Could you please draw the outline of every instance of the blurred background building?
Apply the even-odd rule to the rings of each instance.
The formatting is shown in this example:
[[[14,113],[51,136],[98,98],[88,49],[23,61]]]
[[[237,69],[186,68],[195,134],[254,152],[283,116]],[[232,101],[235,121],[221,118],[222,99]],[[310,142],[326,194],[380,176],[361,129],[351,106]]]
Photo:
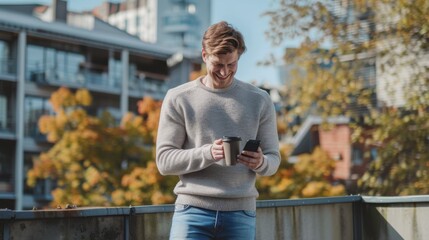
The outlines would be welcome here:
[[[203,33],[200,31],[208,26],[210,17],[210,1],[174,0],[154,0],[126,1],[121,4],[106,3],[90,12],[77,13],[67,11],[67,0],[53,0],[50,6],[34,4],[12,5],[0,5],[0,208],[19,209],[31,209],[37,203],[51,201],[50,191],[54,183],[48,180],[38,183],[34,189],[26,187],[26,172],[32,165],[32,158],[50,147],[44,135],[40,134],[38,127],[39,117],[52,111],[49,101],[50,95],[62,85],[71,89],[84,88],[90,90],[93,97],[93,105],[89,112],[94,115],[98,115],[107,110],[118,120],[128,111],[137,112],[137,103],[143,96],[150,96],[156,99],[162,99],[168,89],[188,81],[190,72],[201,66],[200,50],[196,41]]]
[[[127,0],[122,3],[112,3],[106,2],[98,8],[94,9],[93,14],[114,26],[138,37],[145,42],[156,43],[172,48],[176,50],[189,49],[200,50],[202,36],[205,30],[210,23],[210,0]]]

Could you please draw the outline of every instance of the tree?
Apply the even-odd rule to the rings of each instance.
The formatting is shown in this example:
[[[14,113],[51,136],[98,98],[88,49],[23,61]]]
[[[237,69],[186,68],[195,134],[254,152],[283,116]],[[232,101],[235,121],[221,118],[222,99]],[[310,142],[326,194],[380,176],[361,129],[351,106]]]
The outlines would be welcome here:
[[[304,117],[310,113],[320,115],[325,117],[330,116],[344,115],[353,116],[355,108],[350,108],[351,104],[370,105],[371,89],[366,89],[364,81],[358,71],[365,65],[366,61],[349,61],[355,59],[357,54],[367,52],[374,43],[370,41],[365,43],[354,42],[353,39],[345,40],[349,23],[332,12],[334,7],[324,1],[304,1],[280,0],[280,9],[265,13],[270,19],[270,28],[267,34],[274,44],[280,44],[287,39],[299,37],[303,39],[299,47],[295,49],[287,49],[284,58],[285,63],[293,67],[291,71],[292,84],[289,88],[287,106],[292,106],[289,114]],[[370,10],[361,7],[356,10],[361,14],[371,15]],[[326,45],[336,46],[331,48],[324,47]]]
[[[145,98],[138,103],[138,113],[142,116],[143,124],[140,125],[146,129],[146,132],[147,143],[145,145],[150,148],[151,155],[148,159],[146,167],[142,166],[137,166],[131,169],[130,173],[123,176],[121,182],[122,188],[115,190],[112,194],[112,198],[115,205],[155,204],[172,203],[174,199],[172,194],[173,188],[177,182],[177,178],[173,176],[161,176],[159,173],[154,160],[155,158],[155,146],[161,106],[161,102],[149,98]],[[136,137],[140,137],[138,133]]]
[[[384,113],[380,114],[376,114],[375,123],[379,126],[371,132],[372,137],[366,140],[372,144],[377,144],[378,153],[376,159],[370,166],[368,170],[359,181],[360,188],[362,192],[370,195],[383,195],[388,196],[429,194],[429,188],[429,114],[422,112],[414,112],[408,113],[404,116],[402,111],[395,109],[386,109]]]
[[[33,186],[41,179],[49,178],[56,182],[56,186],[52,193],[53,197],[52,206],[64,204],[73,204],[81,206],[102,206],[130,204],[153,204],[153,196],[159,197],[155,203],[172,202],[172,197],[169,191],[170,186],[166,186],[162,178],[154,167],[154,152],[153,147],[157,127],[156,123],[160,104],[145,97],[140,103],[141,117],[128,113],[122,120],[120,126],[116,126],[114,119],[106,112],[99,118],[89,115],[86,110],[91,104],[91,95],[86,89],[80,89],[73,94],[68,88],[61,88],[52,94],[50,101],[55,114],[42,116],[39,121],[40,130],[53,145],[47,152],[43,152],[34,162],[34,167],[28,171],[28,185]],[[137,177],[136,174],[145,174]]]
[[[341,184],[331,184],[332,180],[332,173],[335,167],[335,161],[325,152],[319,148],[316,148],[312,154],[303,154],[298,157],[298,161],[294,164],[289,163],[286,161],[282,161],[279,171],[274,177],[268,178],[262,178],[258,179],[258,189],[260,189],[261,198],[267,199],[274,198],[304,198],[317,197],[340,196],[345,194],[345,187]],[[282,152],[286,151],[284,148]]]
[[[189,75],[189,81],[192,81],[197,79],[198,77],[203,76],[207,74],[207,70],[205,64],[205,63],[202,64],[198,66],[195,66],[195,68]]]
[[[359,181],[360,190],[362,194],[385,195],[429,194],[428,179],[429,146],[428,135],[429,83],[427,58],[429,34],[429,2],[424,0],[413,1],[403,0],[393,1],[389,0],[309,1],[280,0],[279,9],[265,13],[270,19],[270,28],[267,34],[274,44],[279,44],[291,38],[299,37],[305,40],[293,51],[286,52],[285,61],[296,68],[291,71],[293,84],[289,89],[289,101],[286,105],[291,106],[290,115],[304,117],[310,113],[324,116],[347,115],[353,120],[350,126],[354,128],[353,141],[369,146],[364,156],[377,152],[376,160],[372,162],[367,173]],[[373,67],[377,71],[376,75],[368,77],[368,67]],[[323,64],[325,59],[329,64]],[[378,102],[374,101],[377,95]]]
[[[362,193],[373,195],[402,195],[429,194],[429,173],[428,169],[429,163],[429,118],[428,114],[429,106],[429,87],[428,64],[423,64],[429,49],[429,25],[428,21],[429,5],[428,1],[417,1],[412,3],[408,1],[399,1],[395,2],[383,1],[376,5],[380,11],[377,21],[384,29],[379,33],[377,40],[378,59],[380,67],[381,86],[389,91],[390,96],[385,98],[385,106],[379,111],[372,111],[365,122],[372,127],[370,138],[364,139],[361,135],[358,139],[376,147],[378,153],[375,160],[359,182]],[[362,131],[364,136],[369,134]]]

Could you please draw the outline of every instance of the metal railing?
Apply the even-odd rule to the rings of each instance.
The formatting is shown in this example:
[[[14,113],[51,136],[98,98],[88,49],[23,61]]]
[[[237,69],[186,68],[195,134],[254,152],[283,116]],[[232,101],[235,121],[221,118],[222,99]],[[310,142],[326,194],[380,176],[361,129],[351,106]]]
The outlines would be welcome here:
[[[168,87],[165,80],[161,80],[153,79],[149,77],[135,77],[130,79],[129,86],[130,94],[132,94],[142,96],[150,96],[154,98],[155,99],[162,99],[165,95],[168,89]]]
[[[352,196],[287,200],[269,200],[257,202],[257,239],[269,240],[274,239],[319,239],[340,240],[347,239],[360,240],[409,239],[418,240],[429,239],[429,229],[427,225],[429,218],[429,195],[423,196],[395,197],[370,197]],[[74,206],[66,206],[71,209],[35,210],[18,211],[6,210],[0,210],[0,223],[3,230],[0,235],[4,239],[119,239],[123,240],[136,239],[168,239],[169,232],[174,205],[159,205],[157,206],[141,206],[98,208],[74,208]]]
[[[93,71],[89,69],[84,69],[76,72],[72,72],[62,71],[55,69],[46,69],[48,70],[32,68],[29,74],[29,80],[36,83],[43,84],[54,84],[61,85],[65,84],[78,87],[102,87],[106,88],[117,89],[120,85],[120,79],[109,79],[107,72],[99,72]]]
[[[0,133],[10,134],[14,134],[16,130],[16,122],[14,117],[10,116],[9,116],[4,112],[0,112]]]
[[[66,85],[74,87],[85,87],[91,89],[100,89],[116,91],[121,88],[121,79],[116,76],[110,77],[107,72],[96,72],[89,69],[83,70],[76,73],[54,70],[56,69],[46,70],[33,68],[28,75],[29,80],[38,84],[59,85]],[[133,94],[137,96],[148,95],[153,97],[156,99],[162,99],[167,91],[168,87],[165,80],[153,79],[149,77],[141,77],[132,76],[129,81],[129,86],[130,94]]]

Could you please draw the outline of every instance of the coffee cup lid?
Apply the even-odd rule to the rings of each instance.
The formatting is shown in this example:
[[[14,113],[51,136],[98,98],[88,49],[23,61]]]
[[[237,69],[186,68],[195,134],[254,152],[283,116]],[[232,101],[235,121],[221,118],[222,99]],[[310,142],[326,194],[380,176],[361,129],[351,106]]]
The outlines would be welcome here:
[[[241,137],[235,136],[223,136],[222,141],[228,142],[229,141],[241,141]]]

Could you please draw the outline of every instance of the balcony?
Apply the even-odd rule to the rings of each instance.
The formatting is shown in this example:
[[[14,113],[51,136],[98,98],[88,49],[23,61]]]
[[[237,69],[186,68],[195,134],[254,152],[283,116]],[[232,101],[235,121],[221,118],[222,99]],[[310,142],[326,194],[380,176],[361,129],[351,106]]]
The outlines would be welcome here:
[[[164,26],[163,30],[168,33],[185,33],[194,30],[196,25],[198,25],[198,22],[195,15],[191,14],[186,11],[180,11],[176,12],[172,12],[168,15],[163,17],[163,26]]]
[[[98,71],[91,68],[83,68],[78,71],[73,73],[72,72],[62,71],[55,69],[50,69],[46,70],[40,69],[32,69],[30,73],[29,80],[36,83],[41,84],[45,84],[61,86],[64,85],[77,88],[82,87],[88,88],[92,90],[97,90],[101,88],[105,90],[109,90],[119,92],[120,86],[120,79],[114,79],[109,78],[107,71]]]
[[[135,74],[130,78],[129,87],[130,95],[136,97],[146,96],[150,96],[155,99],[162,100],[167,92],[168,88],[166,81],[166,77],[158,74],[153,74],[140,72]]]
[[[7,58],[1,58],[0,56],[0,76],[1,78],[10,79],[14,79],[16,76],[16,61],[15,59]]]
[[[429,229],[427,225],[429,218],[429,195],[422,196],[394,197],[370,197],[352,196],[325,198],[257,201],[257,239],[265,240],[276,239],[296,239],[341,240],[346,239],[360,240],[374,239],[378,240],[391,239],[406,239],[421,240],[429,238]],[[96,208],[12,211],[8,210],[0,210],[0,221],[3,239],[111,239],[168,239],[169,232],[174,205]]]
[[[11,116],[9,116],[4,112],[0,112],[0,138],[10,139],[14,139],[15,138],[16,124],[15,118]]]

